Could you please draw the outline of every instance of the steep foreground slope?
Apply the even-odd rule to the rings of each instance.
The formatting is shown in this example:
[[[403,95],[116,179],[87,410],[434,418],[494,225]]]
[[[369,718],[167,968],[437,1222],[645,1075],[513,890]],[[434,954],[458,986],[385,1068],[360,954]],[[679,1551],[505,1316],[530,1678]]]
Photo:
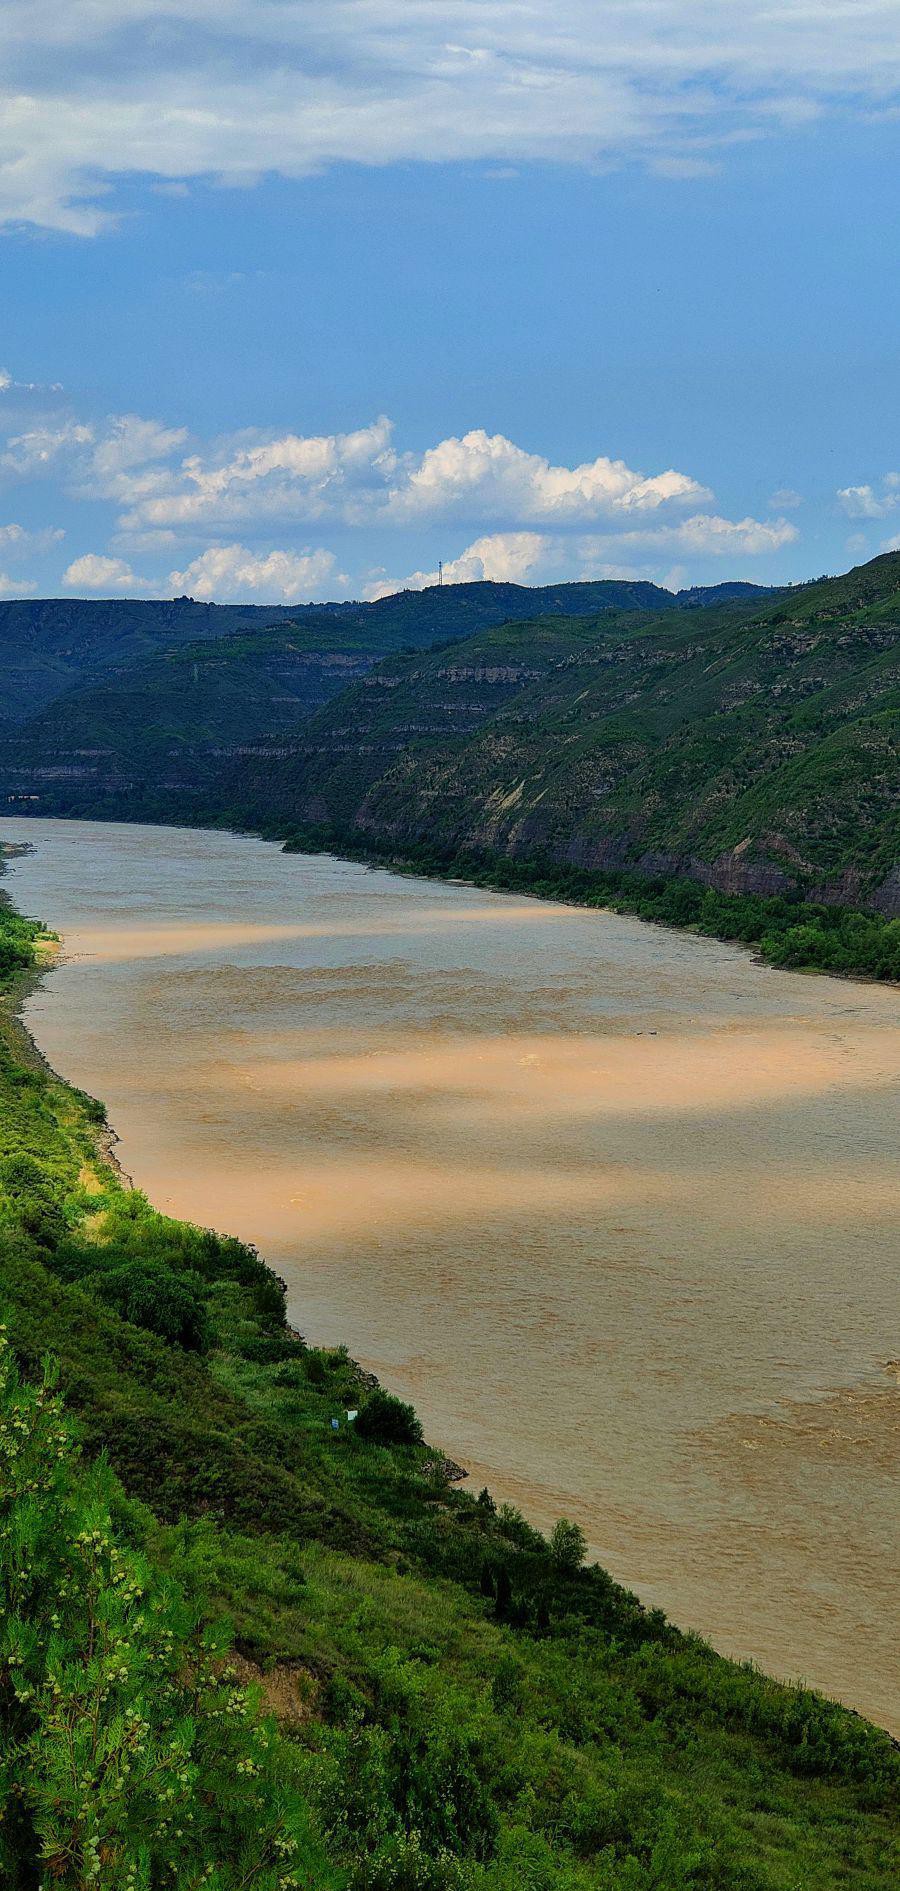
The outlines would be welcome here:
[[[241,1244],[161,1217],[113,1170],[105,1153],[102,1110],[39,1066],[5,999],[0,1038],[0,1510],[0,1878],[12,1891],[150,1888],[371,1891],[882,1891],[895,1882],[898,1751],[856,1715],[719,1658],[582,1562],[577,1531],[560,1524],[548,1544],[514,1511],[454,1488],[409,1411],[365,1381],[344,1352],[313,1351],[286,1324],[281,1283]],[[28,974],[37,928],[0,911],[0,978],[7,994]],[[276,1721],[265,1725],[243,1692],[248,1681]],[[229,1617],[237,1640],[228,1657],[221,1621]]]
[[[388,660],[318,713],[285,752],[247,759],[219,789],[219,799],[252,821],[279,819],[390,842],[548,859],[558,865],[693,878],[727,893],[792,894],[900,914],[900,557],[892,554],[841,578],[805,586],[765,601],[652,617],[636,614],[501,626],[439,652]]]

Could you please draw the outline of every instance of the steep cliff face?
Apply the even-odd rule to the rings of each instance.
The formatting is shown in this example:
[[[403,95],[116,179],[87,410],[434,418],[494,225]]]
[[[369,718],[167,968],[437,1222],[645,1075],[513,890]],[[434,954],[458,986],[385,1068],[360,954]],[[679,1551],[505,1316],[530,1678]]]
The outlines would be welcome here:
[[[225,796],[255,815],[356,828],[362,835],[497,850],[516,856],[541,850],[568,864],[691,876],[722,891],[774,894],[798,889],[825,901],[869,904],[886,913],[897,913],[900,852],[900,559],[768,601],[653,619],[641,614],[503,626],[447,651],[388,660],[299,730],[288,754],[240,768],[224,787]]]

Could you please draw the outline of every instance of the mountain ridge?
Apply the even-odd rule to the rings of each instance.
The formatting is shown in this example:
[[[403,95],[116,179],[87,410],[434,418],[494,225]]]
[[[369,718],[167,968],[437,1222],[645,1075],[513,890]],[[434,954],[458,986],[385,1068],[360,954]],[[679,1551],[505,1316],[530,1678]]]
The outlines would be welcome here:
[[[550,608],[569,614],[586,607],[599,609],[636,605],[658,609],[697,608],[708,596],[704,588],[675,595],[645,581],[597,580],[537,588],[485,581],[393,593],[376,600],[273,605],[221,604],[182,597],[173,600],[60,598],[0,601],[0,652],[5,684],[4,714],[16,721],[38,711],[79,681],[118,672],[143,658],[192,641],[287,624],[371,631],[372,648],[382,653],[405,641],[428,643],[442,636],[505,620],[516,604],[520,617],[545,613]],[[710,599],[717,599],[722,587],[711,587]]]
[[[203,823],[222,820],[271,833],[343,836],[345,843],[547,860],[565,868],[697,881],[725,894],[798,898],[900,916],[900,555],[888,554],[844,574],[776,592],[721,586],[677,595],[632,582],[533,588],[477,584],[395,594],[370,605],[311,607],[301,616],[231,629],[190,639],[191,609],[181,639],[80,682],[0,738],[0,801],[20,812]],[[568,615],[558,607],[588,600],[597,608]]]

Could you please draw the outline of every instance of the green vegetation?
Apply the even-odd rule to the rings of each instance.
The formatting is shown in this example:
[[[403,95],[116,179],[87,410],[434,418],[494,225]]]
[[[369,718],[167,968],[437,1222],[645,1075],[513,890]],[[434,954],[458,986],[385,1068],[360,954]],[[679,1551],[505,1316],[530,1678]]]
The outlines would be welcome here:
[[[330,827],[362,846],[507,856],[654,880],[693,879],[727,894],[799,897],[812,903],[896,915],[900,912],[900,682],[896,660],[900,614],[900,556],[891,554],[853,573],[774,596],[652,617],[637,611],[506,624],[436,652],[388,659],[312,717],[285,751],[244,758],[220,784],[211,811],[257,827]]]
[[[86,1470],[49,1367],[36,1384],[22,1383],[4,1333],[0,1338],[0,1583],[3,1597],[0,1654],[0,1866],[9,1891],[41,1884],[133,1891],[165,1883],[223,1891],[280,1891],[291,1884],[337,1884],[309,1830],[309,1813],[293,1752],[258,1715],[228,1660],[226,1640],[171,1581],[161,1579],[113,1520],[111,1505],[122,1503],[121,1492],[102,1463]]]
[[[772,963],[895,978],[898,946],[890,924],[900,916],[900,554],[888,554],[844,575],[773,593],[730,585],[674,596],[647,584],[608,582],[536,589],[490,584],[447,586],[361,604],[304,607],[294,618],[182,602],[84,605],[85,642],[72,656],[74,604],[0,605],[0,634],[22,633],[7,695],[12,727],[0,739],[0,795],[18,812],[219,824],[339,845],[342,851],[500,877],[503,860],[514,863],[517,885],[592,900],[752,944]],[[49,653],[80,665],[78,687],[33,678]],[[32,714],[35,687],[52,701]]]
[[[463,637],[510,618],[627,609],[662,611],[699,607],[732,595],[759,594],[754,586],[737,584],[695,589],[676,596],[650,583],[606,580],[541,587],[485,582],[431,588],[423,592],[400,592],[372,602],[281,606],[222,605],[191,600],[59,599],[0,601],[0,645],[5,687],[3,719],[18,725],[81,684],[99,684],[98,714],[103,721],[105,688],[124,682],[124,708],[132,692],[148,686],[146,710],[152,710],[157,673],[151,660],[212,638],[220,644],[219,660],[228,660],[228,645],[254,660],[257,637],[264,652],[267,628],[285,629],[312,650],[376,652],[427,648],[438,641]]]
[[[791,1891],[887,1891],[896,1881],[897,1750],[885,1735],[835,1704],[723,1659],[640,1604],[585,1559],[580,1530],[562,1518],[546,1542],[516,1510],[451,1486],[410,1409],[366,1381],[345,1352],[310,1349],[286,1324],[283,1287],[250,1248],[159,1215],[103,1158],[101,1109],[40,1065],[9,1008],[41,930],[0,908],[6,998],[0,1011],[0,1294],[6,1329],[0,1364],[0,1865],[10,1891],[157,1891],[157,1887],[327,1891]]]
[[[401,847],[361,839],[358,831],[311,827],[291,830],[282,844],[287,852],[332,851],[420,875],[466,880],[469,884],[635,915],[652,922],[754,947],[763,961],[776,966],[900,982],[900,919],[786,897],[720,893],[689,879],[655,878],[623,872],[603,872],[560,865],[546,855],[514,860],[499,853],[438,848],[423,842],[404,842]]]

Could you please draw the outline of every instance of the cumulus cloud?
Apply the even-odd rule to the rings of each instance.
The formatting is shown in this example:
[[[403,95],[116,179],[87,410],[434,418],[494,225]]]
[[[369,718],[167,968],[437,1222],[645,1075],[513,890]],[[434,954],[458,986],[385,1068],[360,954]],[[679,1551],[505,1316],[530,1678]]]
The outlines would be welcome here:
[[[186,442],[187,428],[168,428],[153,420],[134,415],[111,416],[106,430],[97,441],[91,459],[91,469],[105,496],[118,497],[120,481],[136,468],[167,458]],[[126,481],[124,488],[127,497],[130,488]]]
[[[392,594],[402,589],[423,589],[438,583],[440,575],[447,584],[483,581],[526,583],[535,580],[543,563],[554,554],[555,547],[547,536],[530,532],[515,532],[481,536],[455,558],[443,564],[442,574],[438,569],[415,571],[399,582],[379,575],[366,585],[364,595],[370,599]]]
[[[419,453],[397,451],[390,419],[383,417],[352,431],[310,435],[292,431],[266,436],[249,431],[185,453],[187,429],[132,413],[89,424],[71,415],[38,424],[7,440],[0,470],[24,480],[55,475],[78,498],[110,501],[119,508],[118,527],[125,549],[154,548],[185,538],[237,530],[267,533],[274,525],[327,524],[343,528],[422,528],[447,522],[474,528],[490,562],[531,558],[540,535],[598,528],[621,549],[667,546],[679,551],[776,550],[797,535],[787,521],[725,520],[710,511],[714,495],[693,475],[673,468],[648,473],[606,455],[568,466],[481,429],[443,439]],[[477,564],[481,552],[470,547],[465,556]]]
[[[797,539],[797,529],[786,520],[759,521],[749,517],[735,522],[713,515],[699,515],[667,528],[578,537],[526,532],[491,534],[477,539],[454,558],[443,563],[442,573],[445,584],[487,580],[538,584],[560,578],[631,579],[650,577],[672,589],[689,582],[687,564],[661,572],[658,561],[661,554],[757,556],[777,550]],[[363,591],[369,599],[390,595],[402,589],[421,589],[439,583],[438,568],[414,571],[399,581],[375,573]],[[611,550],[630,551],[638,561],[624,563],[610,558]]]
[[[390,420],[384,417],[354,432],[312,436],[290,433],[267,439],[242,436],[181,458],[177,464],[146,466],[134,459],[110,478],[103,445],[95,442],[84,462],[83,489],[118,498],[126,506],[119,523],[125,531],[224,526],[276,519],[331,520],[350,525],[368,522],[401,525],[455,519],[500,526],[577,524],[607,517],[630,517],[710,500],[711,495],[693,476],[671,469],[648,476],[606,456],[571,467],[554,464],[503,436],[476,429],[461,437],[448,437],[417,455],[395,451]],[[176,435],[160,428],[160,441]]]
[[[325,596],[329,589],[346,588],[347,579],[336,570],[336,559],[330,551],[320,549],[297,554],[280,549],[258,556],[241,543],[209,547],[182,571],[173,571],[170,576],[171,590],[201,599],[235,600],[251,597],[261,602],[277,601],[300,602]]]
[[[210,452],[191,454],[163,472],[135,465],[119,474],[116,495],[128,504],[120,522],[125,530],[180,528],[278,518],[337,518],[352,522],[371,504],[384,496],[397,470],[397,457],[391,446],[391,423],[384,417],[355,432],[310,436],[288,433],[270,439],[240,436]]]
[[[27,530],[17,523],[12,522],[0,527],[0,554],[13,557],[44,552],[63,539],[65,535],[61,528],[45,528],[35,531]]]
[[[0,218],[92,235],[114,215],[103,199],[111,177],[142,172],[164,189],[198,176],[246,184],[273,170],[296,178],[341,161],[383,165],[394,161],[481,160],[496,168],[542,159],[592,164],[636,156],[675,176],[703,175],[728,140],[778,126],[794,127],[832,108],[883,108],[900,85],[896,0],[818,0],[665,0],[533,0],[526,7],[493,0],[331,0],[327,7],[259,0],[167,0],[162,20],[158,0],[105,0],[89,7],[60,6],[51,0],[6,0],[0,14],[4,136],[0,157]]]
[[[132,593],[145,593],[153,589],[152,583],[136,575],[128,563],[119,558],[91,553],[76,558],[63,573],[63,582],[67,588],[98,596],[126,595]]]
[[[837,500],[849,518],[877,520],[886,516],[900,504],[900,473],[890,472],[884,475],[879,492],[870,484],[851,485],[838,490]]]
[[[573,468],[551,464],[546,458],[522,449],[503,435],[490,435],[478,428],[459,438],[449,437],[427,451],[387,496],[388,510],[397,519],[476,514],[480,517],[513,518],[543,522],[585,519],[605,513],[652,512],[667,503],[703,500],[712,496],[691,477],[671,469],[649,478],[633,471],[622,461],[601,457]]]
[[[797,539],[797,528],[783,515],[729,519],[715,509],[714,496],[693,474],[673,468],[647,471],[605,454],[572,464],[556,463],[501,434],[477,428],[412,452],[395,446],[391,421],[383,416],[355,430],[322,434],[245,431],[208,443],[191,439],[183,426],[135,413],[86,421],[73,412],[49,411],[7,438],[0,454],[0,472],[9,480],[53,483],[73,500],[107,505],[111,534],[104,548],[72,561],[64,576],[67,588],[111,595],[165,590],[164,578],[146,579],[134,569],[165,556],[173,587],[200,596],[312,597],[345,585],[333,551],[322,548],[320,533],[406,538],[445,529],[463,547],[444,567],[448,582],[497,578],[531,582],[551,576],[603,573],[608,569],[664,569],[659,559],[772,555]],[[887,475],[878,499],[871,488],[856,488],[883,512],[900,502],[900,475]],[[423,564],[402,581],[413,587],[433,582],[437,572]],[[6,550],[25,549],[22,527],[10,528]],[[379,573],[371,576],[368,592],[397,588]],[[29,535],[28,546],[47,549],[53,532]],[[296,543],[314,528],[319,549]]]
[[[92,444],[95,432],[91,426],[68,419],[61,422],[43,422],[25,432],[9,436],[0,459],[0,470],[19,479],[30,479],[56,470]]]

